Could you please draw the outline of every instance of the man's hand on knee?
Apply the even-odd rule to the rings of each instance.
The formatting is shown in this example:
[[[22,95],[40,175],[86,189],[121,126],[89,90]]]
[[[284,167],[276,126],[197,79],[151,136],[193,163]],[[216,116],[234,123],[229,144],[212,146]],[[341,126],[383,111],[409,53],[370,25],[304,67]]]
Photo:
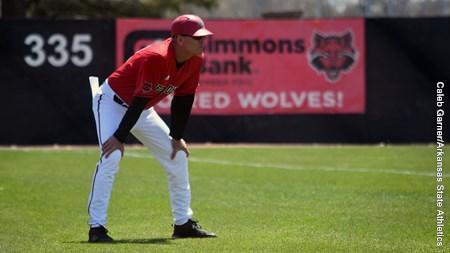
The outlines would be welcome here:
[[[186,143],[183,139],[177,140],[176,139],[172,139],[172,150],[171,159],[172,161],[175,157],[177,152],[179,151],[183,151],[185,152],[187,157],[189,156],[189,153],[188,148]]]
[[[116,150],[120,150],[123,157],[124,151],[124,145],[118,140],[117,140],[115,136],[111,136],[104,144],[103,142],[102,148],[103,156],[104,154],[105,158],[109,158],[107,157]]]

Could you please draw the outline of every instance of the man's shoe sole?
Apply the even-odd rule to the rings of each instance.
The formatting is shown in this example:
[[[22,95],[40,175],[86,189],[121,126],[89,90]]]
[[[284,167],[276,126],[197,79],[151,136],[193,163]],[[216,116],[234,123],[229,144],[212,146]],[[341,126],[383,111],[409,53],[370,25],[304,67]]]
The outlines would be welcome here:
[[[180,236],[172,235],[172,239],[182,239],[197,238],[215,238],[218,236],[214,234],[215,235],[199,236],[186,236],[184,237]]]
[[[112,243],[115,241],[113,240],[98,240],[92,241],[94,240],[88,240],[88,243]]]

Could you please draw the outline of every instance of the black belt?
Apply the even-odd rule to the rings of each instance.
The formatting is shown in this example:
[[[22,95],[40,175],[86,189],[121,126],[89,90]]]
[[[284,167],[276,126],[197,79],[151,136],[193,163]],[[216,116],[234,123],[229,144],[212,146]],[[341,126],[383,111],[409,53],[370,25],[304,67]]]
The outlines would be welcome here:
[[[128,108],[127,104],[122,101],[117,95],[114,95],[113,98],[114,102],[115,102],[120,105],[126,108]]]

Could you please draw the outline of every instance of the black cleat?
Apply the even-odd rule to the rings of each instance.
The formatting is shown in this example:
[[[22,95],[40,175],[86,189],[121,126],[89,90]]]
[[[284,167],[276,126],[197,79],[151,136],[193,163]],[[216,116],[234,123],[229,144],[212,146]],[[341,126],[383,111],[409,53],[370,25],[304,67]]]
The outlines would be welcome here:
[[[218,237],[213,233],[200,228],[202,227],[195,221],[191,219],[189,219],[185,224],[181,225],[174,225],[174,231],[172,237],[172,239],[183,238],[199,238]]]
[[[95,243],[106,243],[115,241],[111,237],[107,235],[108,231],[105,227],[101,226],[100,227],[90,228],[89,233],[89,238],[88,242]]]

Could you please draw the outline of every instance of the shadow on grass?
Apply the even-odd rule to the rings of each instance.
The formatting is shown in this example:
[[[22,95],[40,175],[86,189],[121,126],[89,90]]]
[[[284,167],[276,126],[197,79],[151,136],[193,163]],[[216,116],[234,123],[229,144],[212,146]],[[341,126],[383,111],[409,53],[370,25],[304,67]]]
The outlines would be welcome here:
[[[153,238],[149,239],[122,239],[114,240],[114,242],[106,243],[90,243],[86,241],[73,241],[63,242],[66,243],[77,243],[98,245],[101,244],[171,244],[171,240],[172,242],[174,240],[170,238]]]

